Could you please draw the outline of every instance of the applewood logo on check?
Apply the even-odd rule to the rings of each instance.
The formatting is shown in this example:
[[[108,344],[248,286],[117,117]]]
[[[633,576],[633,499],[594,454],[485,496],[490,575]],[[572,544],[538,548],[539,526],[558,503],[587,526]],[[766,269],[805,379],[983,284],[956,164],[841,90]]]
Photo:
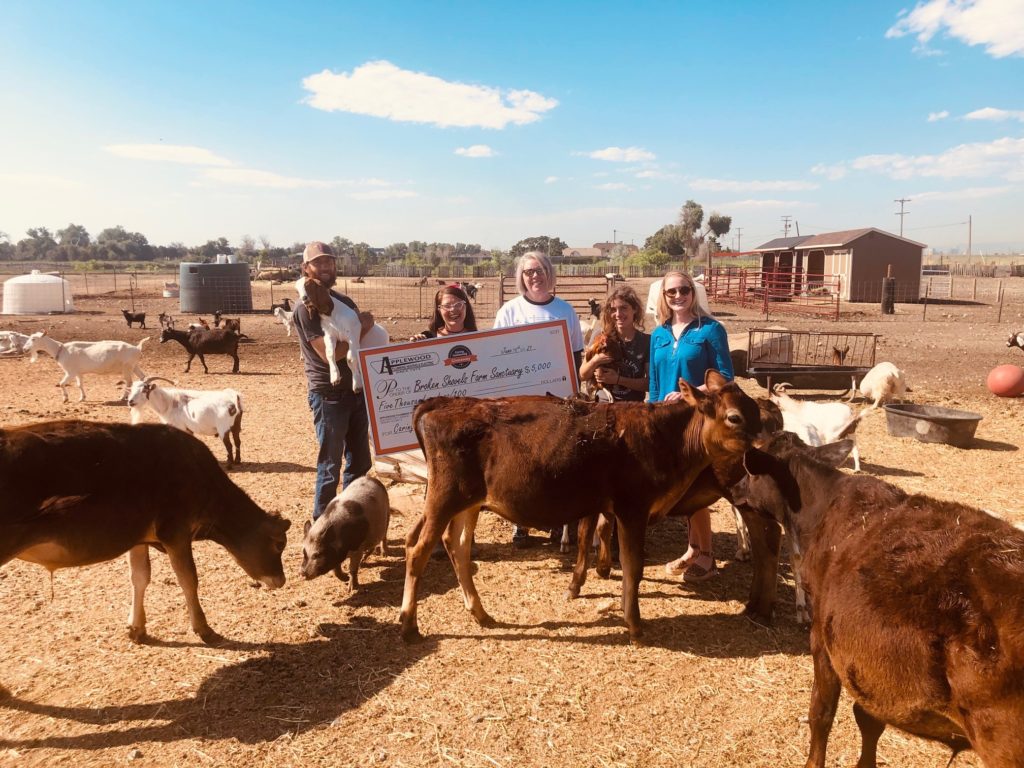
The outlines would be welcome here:
[[[416,354],[401,356],[383,356],[380,361],[380,369],[378,373],[383,374],[394,375],[396,371],[400,372],[414,370],[435,365],[439,358],[434,352],[422,352]]]
[[[457,345],[450,350],[445,361],[445,366],[451,366],[457,369],[464,369],[477,360],[477,356],[473,354],[469,348],[463,345]]]

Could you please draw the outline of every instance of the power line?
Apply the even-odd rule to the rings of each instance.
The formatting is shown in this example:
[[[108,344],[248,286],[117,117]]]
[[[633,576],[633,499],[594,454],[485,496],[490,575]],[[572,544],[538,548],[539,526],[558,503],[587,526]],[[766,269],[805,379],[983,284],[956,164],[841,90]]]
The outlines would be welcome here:
[[[903,231],[904,217],[908,213],[904,211],[904,207],[905,203],[910,202],[912,199],[904,198],[900,198],[893,201],[900,204],[900,212],[895,214],[900,217],[900,236],[903,237]]]

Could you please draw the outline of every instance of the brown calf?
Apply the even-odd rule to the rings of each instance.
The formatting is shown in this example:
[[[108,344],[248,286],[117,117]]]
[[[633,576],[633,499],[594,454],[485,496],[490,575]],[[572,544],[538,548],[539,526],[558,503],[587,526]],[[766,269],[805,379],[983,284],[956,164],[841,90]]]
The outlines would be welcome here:
[[[128,552],[133,590],[129,637],[139,643],[146,636],[143,598],[150,577],[149,546],[165,551],[185,596],[192,628],[206,643],[217,641],[218,635],[209,627],[198,598],[198,580],[191,545],[194,540],[211,539],[226,548],[248,575],[272,589],[284,585],[281,557],[290,521],[266,513],[226,476],[207,447],[196,438],[171,426],[154,424],[107,424],[79,421],[56,421],[0,430],[0,488],[4,488],[4,501],[0,508],[0,566],[15,558],[36,563],[51,571],[106,561]]]
[[[714,370],[707,373],[707,394],[682,383],[683,401],[665,404],[621,403],[614,405],[566,401],[552,397],[523,397],[482,400],[467,398],[434,398],[417,405],[413,422],[428,465],[429,479],[424,513],[408,536],[406,577],[401,616],[403,639],[418,639],[416,609],[418,581],[442,532],[469,610],[481,625],[491,623],[473,583],[468,552],[480,508],[488,508],[520,526],[549,529],[585,518],[597,510],[617,518],[623,574],[623,610],[631,638],[641,636],[637,594],[643,566],[644,535],[649,517],[659,518],[678,502],[699,474],[709,465],[734,463],[761,429],[755,402]]]
[[[800,567],[811,598],[814,680],[810,708],[811,743],[807,767],[824,767],[827,742],[842,687],[854,699],[854,715],[863,737],[859,768],[875,767],[877,743],[886,725],[949,745],[955,752],[972,747],[988,768],[1024,766],[1024,598],[1024,533],[981,510],[903,491],[876,478],[847,475],[833,468],[850,450],[850,440],[812,448],[794,446],[794,438],[783,433],[772,441],[767,454],[751,449],[743,460],[750,475],[732,490],[737,503],[787,520],[801,553]]]

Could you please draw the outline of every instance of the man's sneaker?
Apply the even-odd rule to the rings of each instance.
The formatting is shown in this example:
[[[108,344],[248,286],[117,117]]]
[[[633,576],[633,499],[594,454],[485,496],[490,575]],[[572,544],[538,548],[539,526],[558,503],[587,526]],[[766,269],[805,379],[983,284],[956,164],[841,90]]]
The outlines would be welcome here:
[[[515,549],[524,549],[532,547],[535,543],[528,534],[526,528],[517,527],[514,528],[512,539],[512,544]]]

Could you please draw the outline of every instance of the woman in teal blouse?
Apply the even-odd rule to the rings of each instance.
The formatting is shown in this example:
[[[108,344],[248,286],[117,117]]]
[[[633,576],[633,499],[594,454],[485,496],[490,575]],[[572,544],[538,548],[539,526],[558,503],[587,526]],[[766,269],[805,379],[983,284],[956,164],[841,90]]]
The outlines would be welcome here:
[[[670,402],[682,398],[677,382],[681,378],[693,386],[703,386],[706,371],[713,368],[730,380],[734,377],[725,328],[710,316],[697,300],[693,279],[687,274],[673,271],[666,274],[658,301],[657,317],[660,325],[652,332],[649,381],[651,402]],[[689,547],[683,556],[666,564],[666,571],[672,575],[682,574],[686,582],[706,581],[718,572],[712,553],[712,533],[709,509],[705,508],[694,513],[689,520]]]

